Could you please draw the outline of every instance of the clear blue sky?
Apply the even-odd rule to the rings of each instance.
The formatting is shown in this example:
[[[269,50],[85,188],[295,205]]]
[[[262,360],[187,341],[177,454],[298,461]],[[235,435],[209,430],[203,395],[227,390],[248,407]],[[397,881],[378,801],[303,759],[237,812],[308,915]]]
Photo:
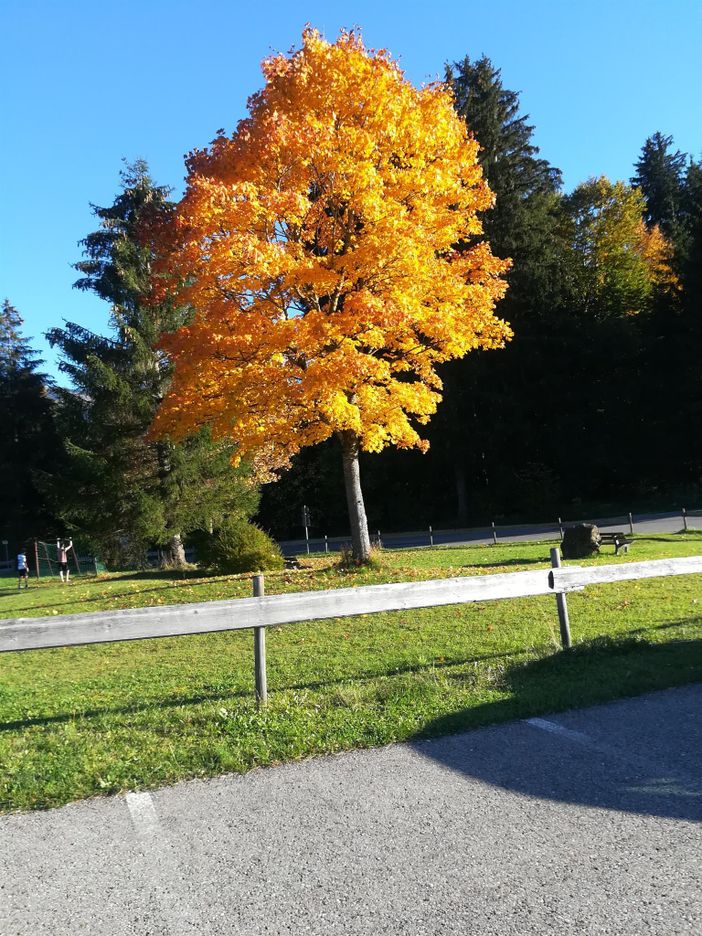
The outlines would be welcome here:
[[[673,135],[678,148],[698,156],[702,155],[702,0],[446,0],[440,3],[387,0],[355,2],[242,2],[238,0],[1,0],[0,17],[2,87],[0,165],[0,299],[7,296],[25,318],[25,330],[46,357],[48,371],[56,373],[56,362],[41,333],[66,318],[104,332],[108,311],[103,302],[71,289],[77,273],[70,266],[81,257],[77,242],[96,226],[88,204],[109,205],[117,191],[121,158],[145,157],[157,182],[182,190],[183,154],[210,141],[220,126],[230,131],[244,113],[248,95],[262,84],[259,61],[272,51],[285,50],[298,43],[302,27],[308,21],[333,39],[341,26],[361,26],[368,46],[388,48],[416,84],[438,77],[445,61],[486,53],[502,71],[505,87],[521,91],[522,110],[530,114],[542,155],[563,170],[566,189],[595,174],[627,179],[644,139],[656,130]]]

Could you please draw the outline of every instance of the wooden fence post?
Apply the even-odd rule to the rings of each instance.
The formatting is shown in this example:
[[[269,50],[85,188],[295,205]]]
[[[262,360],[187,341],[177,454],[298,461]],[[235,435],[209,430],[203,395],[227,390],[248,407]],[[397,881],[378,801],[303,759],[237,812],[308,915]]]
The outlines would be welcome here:
[[[253,627],[254,637],[255,690],[257,704],[264,707],[267,703],[266,644],[266,638],[265,627]],[[253,597],[263,597],[265,593],[264,576],[261,574],[253,576]]]
[[[556,598],[559,621],[561,641],[564,650],[571,648],[571,638],[568,611],[565,593],[560,592],[556,594]],[[552,568],[561,568],[561,557],[559,547],[555,547],[550,549],[551,564]]]

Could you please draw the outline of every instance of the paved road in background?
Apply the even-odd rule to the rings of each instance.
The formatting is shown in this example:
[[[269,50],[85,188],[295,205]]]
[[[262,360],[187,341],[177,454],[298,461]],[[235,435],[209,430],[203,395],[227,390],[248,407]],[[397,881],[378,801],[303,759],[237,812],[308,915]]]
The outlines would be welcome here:
[[[383,547],[392,549],[436,545],[477,545],[493,543],[493,532],[491,527],[436,531],[432,533],[428,530],[403,533],[385,533],[380,530],[380,537]],[[496,526],[497,542],[514,543],[532,541],[554,540],[560,538],[560,528],[558,522],[542,524],[529,524]],[[658,534],[679,532],[683,527],[684,522],[681,512],[633,515],[634,532],[640,534]],[[583,521],[594,522],[604,531],[630,532],[629,519],[627,515]],[[281,547],[287,557],[307,552],[307,545],[304,539],[281,542]],[[702,510],[688,513],[689,528],[702,528]],[[328,541],[328,550],[337,550],[349,541],[348,537],[331,537]],[[310,537],[310,551],[322,553],[325,549],[324,538]],[[378,531],[371,530],[372,540],[377,541]],[[563,527],[567,526],[576,521],[563,521]]]
[[[183,783],[160,791],[82,802],[57,811],[0,817],[0,933],[4,936],[127,936],[247,936],[391,934],[395,936],[546,936],[672,936],[702,933],[702,686],[690,686],[589,709],[508,724],[436,740],[334,756],[208,781]]]

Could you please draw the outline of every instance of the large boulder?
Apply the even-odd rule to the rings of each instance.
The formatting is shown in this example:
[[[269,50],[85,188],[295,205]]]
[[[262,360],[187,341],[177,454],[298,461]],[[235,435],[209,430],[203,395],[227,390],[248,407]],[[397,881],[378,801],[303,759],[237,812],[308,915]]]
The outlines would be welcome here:
[[[564,531],[563,540],[561,546],[561,552],[564,559],[575,559],[586,558],[598,553],[601,539],[598,527],[593,524],[582,523],[568,527]]]

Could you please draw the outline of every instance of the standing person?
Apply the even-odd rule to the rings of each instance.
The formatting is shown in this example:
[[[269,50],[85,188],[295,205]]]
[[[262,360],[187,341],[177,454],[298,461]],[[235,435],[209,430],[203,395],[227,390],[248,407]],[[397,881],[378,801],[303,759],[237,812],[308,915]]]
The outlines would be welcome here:
[[[21,587],[22,580],[24,580],[25,588],[28,588],[28,580],[29,570],[26,553],[23,547],[17,556],[18,591]]]
[[[60,539],[57,539],[57,548],[59,572],[62,583],[68,583],[70,575],[68,564],[67,552],[73,547],[72,537],[67,544]]]

